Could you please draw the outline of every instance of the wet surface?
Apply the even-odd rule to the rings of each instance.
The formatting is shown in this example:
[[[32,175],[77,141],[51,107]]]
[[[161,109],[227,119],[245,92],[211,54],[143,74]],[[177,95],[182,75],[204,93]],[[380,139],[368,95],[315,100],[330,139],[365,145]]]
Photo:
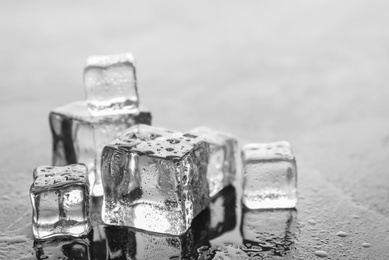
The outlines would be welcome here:
[[[51,141],[47,116],[51,109],[76,100],[83,100],[82,73],[85,58],[90,55],[132,51],[137,59],[140,99],[153,113],[153,125],[184,131],[203,125],[236,135],[242,143],[286,140],[292,143],[297,161],[299,200],[296,211],[279,213],[253,212],[253,229],[241,226],[245,218],[238,199],[235,214],[226,217],[232,221],[223,221],[223,202],[217,202],[219,215],[212,220],[212,209],[209,210],[208,230],[204,239],[197,228],[185,238],[167,240],[159,235],[156,239],[176,253],[185,248],[185,241],[197,248],[196,253],[200,259],[246,259],[254,255],[259,259],[389,259],[389,159],[389,119],[388,56],[389,32],[387,28],[389,7],[386,1],[366,1],[285,2],[281,5],[269,2],[186,4],[167,5],[156,2],[147,4],[121,3],[121,7],[100,3],[92,7],[88,2],[72,5],[47,3],[18,5],[11,3],[1,3],[0,16],[6,22],[0,23],[1,84],[0,93],[1,142],[0,223],[0,259],[35,259],[47,251],[73,258],[104,255],[107,249],[103,234],[92,233],[83,240],[35,245],[31,234],[31,208],[28,195],[33,169],[39,165],[47,165],[51,159]],[[126,234],[118,239],[136,243],[137,253],[147,252],[144,246],[152,235],[125,229],[115,234]],[[279,224],[271,223],[271,229],[262,223],[279,220]],[[266,213],[272,217],[259,222]],[[241,233],[247,234],[247,239],[242,238]]]

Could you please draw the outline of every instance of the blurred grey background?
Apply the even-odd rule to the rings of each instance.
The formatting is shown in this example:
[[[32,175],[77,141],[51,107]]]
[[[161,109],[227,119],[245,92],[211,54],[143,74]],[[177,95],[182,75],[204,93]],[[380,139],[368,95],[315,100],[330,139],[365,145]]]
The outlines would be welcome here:
[[[30,209],[28,191],[32,178],[32,170],[38,165],[49,164],[51,159],[51,140],[48,124],[48,112],[53,108],[84,97],[82,74],[86,58],[91,55],[132,52],[137,60],[138,84],[141,103],[153,110],[153,124],[183,131],[199,125],[205,125],[235,134],[243,143],[288,140],[294,145],[300,168],[299,186],[300,191],[299,217],[301,221],[300,254],[309,258],[316,247],[306,220],[313,218],[324,225],[317,229],[328,237],[337,230],[336,222],[350,232],[358,230],[347,245],[349,251],[368,259],[370,254],[385,258],[388,254],[389,200],[388,160],[389,152],[389,1],[372,0],[368,1],[206,1],[88,2],[19,2],[5,1],[0,3],[0,117],[1,170],[0,195],[0,231],[16,225],[27,226]],[[360,246],[363,241],[370,241],[375,245],[374,252],[364,253]],[[12,252],[8,247],[4,247],[2,252]],[[18,220],[18,216],[26,216],[27,220]],[[321,248],[331,243],[326,239]]]

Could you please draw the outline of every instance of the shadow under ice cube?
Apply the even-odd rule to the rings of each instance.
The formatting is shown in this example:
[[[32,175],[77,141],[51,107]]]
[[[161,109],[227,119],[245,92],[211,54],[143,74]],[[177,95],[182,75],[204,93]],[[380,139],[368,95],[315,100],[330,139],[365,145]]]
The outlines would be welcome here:
[[[242,152],[242,158],[244,174],[244,179],[243,202],[245,206],[252,209],[269,208],[292,208],[296,206],[297,200],[297,171],[296,162],[291,150],[290,144],[286,142],[274,142],[276,143],[250,144],[244,146]]]
[[[91,195],[96,196],[102,196],[103,192],[101,180],[100,165],[101,152],[105,144],[112,142],[126,129],[137,124],[151,124],[151,113],[146,109],[139,106],[139,100],[137,90],[135,68],[132,55],[127,53],[119,55],[89,57],[84,73],[84,77],[87,100],[83,102],[74,102],[50,111],[49,119],[53,140],[53,165],[59,166],[77,163],[83,163],[87,165],[89,170],[91,186]]]
[[[203,139],[193,136],[158,128],[142,125],[138,125],[129,129],[113,143],[104,147],[102,155],[102,174],[104,190],[104,195],[102,217],[105,224],[128,226],[155,232],[177,235],[184,233],[190,226],[193,219],[197,215],[209,205],[209,189],[206,177],[209,146]]]
[[[233,183],[236,173],[236,164],[237,158],[238,143],[237,139],[230,135],[224,133],[220,133],[206,127],[198,127],[191,130],[187,133],[197,135],[203,138],[209,143],[210,147],[209,159],[207,175],[209,185],[210,193],[210,197],[212,197],[222,190],[225,187]]]
[[[86,166],[81,164],[60,167],[42,166],[37,168],[34,172],[34,181],[30,189],[30,197],[33,209],[33,233],[36,239],[44,239],[56,236],[73,236],[78,237],[86,234],[89,229],[89,218],[88,214],[89,208],[89,186]]]

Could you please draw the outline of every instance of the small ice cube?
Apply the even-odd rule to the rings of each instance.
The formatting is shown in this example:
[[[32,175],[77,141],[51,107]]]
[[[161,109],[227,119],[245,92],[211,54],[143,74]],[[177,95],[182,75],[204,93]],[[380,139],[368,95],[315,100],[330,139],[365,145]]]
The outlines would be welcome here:
[[[231,135],[224,133],[220,133],[206,127],[198,127],[191,130],[187,133],[197,135],[205,139],[210,145],[210,150],[208,167],[207,176],[209,184],[210,193],[210,197],[212,197],[222,190],[225,187],[231,184],[235,177],[236,173],[236,161],[238,146],[238,142],[236,138]]]
[[[104,191],[103,209],[102,214],[105,224],[129,226],[145,230],[176,235],[184,233],[190,226],[193,218],[209,205],[209,189],[206,177],[208,160],[209,146],[203,139],[197,137],[159,128],[155,128],[144,125],[139,125],[128,129],[113,143],[104,147],[102,154],[102,175]]]
[[[30,197],[33,209],[33,233],[36,239],[44,239],[56,236],[69,235],[77,237],[84,235],[89,231],[89,186],[86,166],[81,164],[76,164],[62,167],[40,166],[34,172],[34,181],[30,190]]]
[[[128,53],[105,56],[92,56],[87,59],[87,65],[84,71],[84,82],[86,90],[87,100],[90,111],[93,115],[100,115],[116,113],[128,113],[128,111],[137,111],[138,107],[138,95],[136,83],[134,60],[132,54]]]
[[[291,150],[289,142],[274,142],[276,143],[250,144],[244,146],[242,152],[242,158],[244,170],[244,181],[243,202],[245,206],[252,209],[269,208],[292,208],[296,206],[297,200],[297,171],[296,162]]]

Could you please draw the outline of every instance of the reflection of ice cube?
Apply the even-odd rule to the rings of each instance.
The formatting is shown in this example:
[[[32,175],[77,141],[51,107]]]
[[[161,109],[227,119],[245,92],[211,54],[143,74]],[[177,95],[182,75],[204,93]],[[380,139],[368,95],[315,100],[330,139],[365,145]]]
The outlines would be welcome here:
[[[131,114],[130,113],[121,115],[101,116],[95,117],[90,115],[85,102],[74,102],[62,107],[57,108],[52,111],[49,116],[53,142],[53,165],[60,166],[76,163],[83,163],[87,165],[89,170],[91,185],[91,191],[93,196],[102,196],[102,187],[100,169],[101,152],[104,146],[118,137],[120,133],[129,127],[139,123],[147,124],[151,124],[151,113],[146,109],[141,107],[139,113]]]
[[[191,259],[196,253],[196,249],[209,241],[207,239],[210,210],[206,209],[193,220],[192,225],[186,232],[178,236],[154,233],[145,231],[136,230],[127,227],[111,226],[98,226],[94,227],[94,233],[103,234],[95,237],[93,245],[99,245],[101,257],[98,259],[146,259],[150,260],[155,259]],[[101,249],[107,248],[105,254]],[[106,246],[102,245],[106,242]]]
[[[293,209],[273,209],[271,210],[244,210],[242,217],[241,230],[246,251],[250,253],[252,257],[262,255],[266,253],[270,253],[277,256],[284,256],[287,252],[291,250],[295,240],[296,224],[296,218],[297,212]]]
[[[220,236],[226,232],[234,229],[236,224],[236,192],[234,186],[229,186],[224,189],[211,199],[210,207],[211,217],[209,239],[213,239]]]
[[[86,67],[84,71],[84,82],[86,90],[88,107],[93,115],[104,115],[116,113],[120,113],[137,112],[138,106],[138,94],[137,90],[135,69],[133,56],[129,53],[124,54],[104,56],[93,56],[88,58]]]
[[[73,239],[66,238],[62,239],[58,239],[43,241],[34,241],[34,247],[36,254],[36,258],[40,260],[50,260],[67,259],[88,260],[92,259],[90,252],[90,242],[88,238],[79,239],[81,238]]]
[[[33,233],[36,239],[43,239],[55,236],[67,235],[76,236],[85,235],[89,229],[89,219],[88,215],[89,207],[89,186],[87,176],[87,170],[85,165],[78,164],[61,167],[42,166],[37,168],[34,172],[35,178],[30,190],[30,196],[33,209]]]
[[[243,203],[249,208],[292,208],[296,206],[297,200],[297,171],[295,159],[292,153],[289,143],[285,142],[278,142],[266,144],[250,144],[243,147],[242,156],[244,168],[244,186]]]
[[[205,127],[198,127],[191,130],[187,133],[197,135],[205,139],[210,145],[210,152],[208,168],[208,174],[207,176],[209,184],[211,197],[217,194],[221,190],[225,187],[231,184],[235,177],[236,173],[236,160],[238,145],[237,139],[229,134],[221,133],[215,131]]]
[[[124,133],[112,144],[105,147],[102,154],[102,174],[104,189],[103,219],[105,223],[113,225],[123,225],[151,231],[178,235],[186,231],[194,218],[209,204],[209,190],[206,178],[209,146],[205,141],[196,137],[158,128],[153,132],[152,127],[141,125],[129,129]]]

